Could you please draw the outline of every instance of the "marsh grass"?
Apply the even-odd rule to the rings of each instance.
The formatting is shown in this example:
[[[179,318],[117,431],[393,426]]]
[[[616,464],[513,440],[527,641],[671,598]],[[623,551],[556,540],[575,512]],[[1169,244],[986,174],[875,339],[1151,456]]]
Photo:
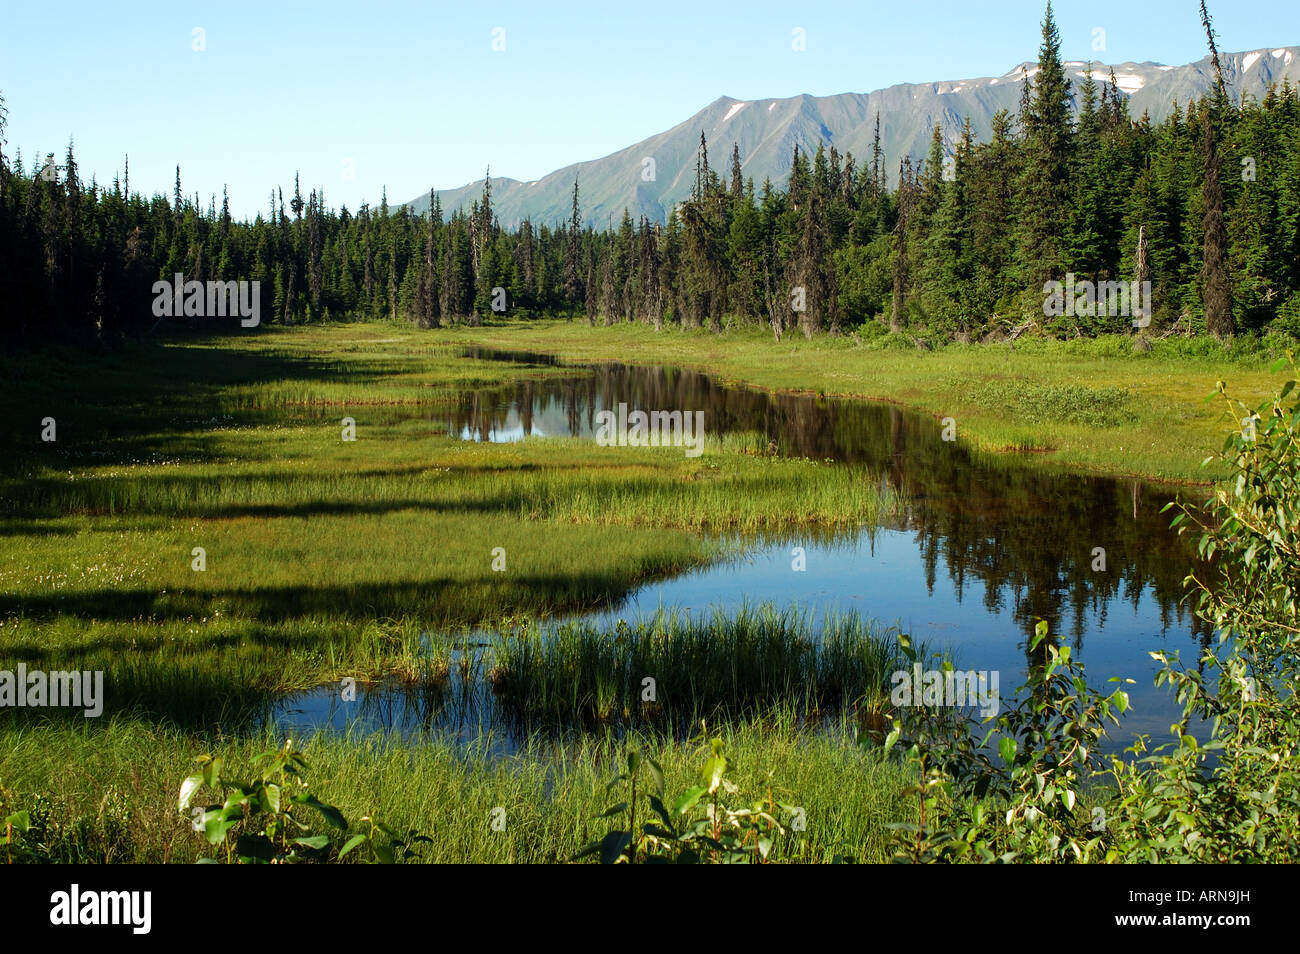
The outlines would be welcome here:
[[[480,445],[447,437],[446,419],[462,391],[566,371],[460,356],[457,342],[377,324],[279,329],[251,336],[210,337],[186,332],[104,357],[61,350],[0,360],[16,385],[0,394],[0,422],[15,450],[0,467],[0,668],[22,660],[49,669],[105,670],[109,711],[193,726],[233,725],[279,696],[343,678],[436,686],[451,657],[434,658],[420,637],[523,617],[535,619],[616,605],[638,586],[717,560],[734,551],[737,536],[848,531],[877,523],[903,505],[897,494],[859,468],[767,456],[757,435],[709,435],[706,455],[687,459],[679,448],[607,448],[577,438]],[[58,441],[41,443],[36,425],[46,413],[58,419]],[[357,441],[341,440],[344,416],[357,420]],[[206,570],[192,570],[193,548],[205,550]],[[497,548],[505,553],[505,570],[493,569]],[[0,725],[22,720],[0,712]]]
[[[1113,428],[1138,422],[1138,413],[1131,407],[1133,395],[1130,389],[1114,387],[1097,389],[1079,385],[1039,384],[1024,380],[981,383],[977,385],[966,385],[965,398],[968,402],[983,409],[1006,412],[1034,425],[1061,423],[1082,425],[1094,428]]]
[[[899,778],[851,745],[854,694],[878,685],[881,646],[859,622],[815,636],[806,620],[755,613],[705,624],[665,620],[619,658],[602,655],[609,634],[570,635],[574,650],[602,663],[589,671],[599,705],[563,699],[567,662],[543,638],[544,622],[509,637],[510,620],[607,607],[641,584],[726,556],[738,536],[833,533],[876,524],[905,504],[872,474],[841,465],[771,456],[758,435],[709,435],[703,458],[687,458],[675,448],[601,448],[577,438],[477,445],[448,438],[445,422],[461,391],[564,371],[456,357],[450,341],[373,326],[292,329],[232,340],[190,335],[93,358],[67,351],[0,361],[14,386],[0,396],[0,426],[15,451],[0,464],[0,664],[105,671],[105,714],[91,721],[72,710],[0,712],[0,800],[36,810],[49,854],[67,861],[193,861],[206,846],[175,813],[176,788],[199,753],[216,749],[237,760],[277,745],[251,728],[285,695],[351,677],[364,686],[392,682],[435,708],[454,711],[485,692],[514,719],[473,726],[472,743],[430,732],[414,747],[397,735],[320,737],[309,743],[322,796],[356,817],[370,813],[438,836],[427,860],[564,860],[588,838],[618,747],[642,727],[670,775],[683,787],[698,767],[698,752],[685,737],[697,718],[717,720],[757,795],[768,782],[826,824],[781,849],[792,860],[829,860],[853,842],[867,856],[882,857]],[[626,681],[648,665],[661,668],[660,710],[640,713]],[[494,626],[500,637],[484,650],[466,647],[469,626]],[[59,441],[42,445],[34,424],[47,414],[58,419]],[[487,815],[506,805],[508,831],[492,832]],[[357,442],[341,441],[342,417],[357,419]],[[492,741],[509,730],[516,750],[504,758]],[[206,549],[206,570],[190,569],[195,546]],[[491,568],[496,546],[507,553],[506,571]]]
[[[17,660],[27,663],[29,669],[103,671],[105,716],[121,715],[192,728],[210,727],[242,732],[284,696],[348,677],[364,686],[386,680],[411,688],[446,684],[454,648],[453,638],[429,639],[414,620],[375,620],[346,627],[330,620],[291,620],[269,625],[253,620],[192,619],[187,621],[106,623],[62,617],[48,622],[16,620],[0,623],[0,645],[5,649],[0,668],[12,669]],[[38,710],[0,709],[0,733],[37,721],[78,724],[86,721],[80,708],[50,708]]]
[[[886,347],[857,332],[808,340],[796,335],[778,343],[762,328],[734,328],[724,332],[655,330],[635,323],[593,328],[555,320],[449,329],[446,337],[463,345],[509,348],[551,354],[572,362],[621,361],[633,353],[639,362],[666,364],[709,372],[723,380],[762,388],[887,401],[958,421],[958,439],[976,450],[994,453],[1036,451],[1034,465],[1201,484],[1227,475],[1220,463],[1203,470],[1204,448],[1220,446],[1234,423],[1204,401],[1218,380],[1230,379],[1251,405],[1273,393],[1280,380],[1269,368],[1290,342],[1241,336],[1230,347],[1207,338],[1157,340],[1148,354],[1134,354],[1132,335],[1073,341],[1022,338],[1013,343],[945,346],[922,352],[913,347]],[[1002,399],[1020,388],[1031,399],[1028,405]],[[1128,402],[1120,401],[1119,392],[1132,392]]]
[[[547,863],[567,861],[598,832],[619,755],[629,744],[654,755],[663,768],[669,792],[680,792],[696,782],[707,743],[593,733],[563,742],[539,735],[504,759],[479,748],[435,740],[414,748],[393,736],[321,737],[303,742],[313,794],[338,807],[352,824],[369,814],[402,831],[414,829],[433,836],[418,858],[428,862]],[[211,853],[205,840],[177,810],[178,787],[202,752],[219,753],[236,772],[257,753],[279,748],[283,738],[201,736],[118,717],[97,728],[43,724],[9,735],[0,750],[0,808],[32,811],[36,846],[57,860],[72,863],[189,863]],[[904,792],[909,781],[898,766],[854,745],[851,735],[802,729],[795,718],[775,713],[763,720],[706,727],[726,741],[732,779],[753,799],[768,797],[806,809],[806,831],[786,833],[774,846],[772,859],[781,862],[828,862],[842,855],[873,863],[889,859],[889,822],[911,816]],[[495,831],[490,824],[494,809],[504,809],[505,830]]]
[[[750,718],[777,707],[812,725],[829,713],[875,710],[887,694],[890,674],[901,664],[897,636],[854,614],[829,616],[817,626],[809,614],[768,604],[702,619],[668,612],[632,626],[620,620],[611,631],[580,622],[548,627],[529,626],[497,638],[491,675],[499,701],[510,721],[522,726],[655,726],[677,734],[702,719]]]

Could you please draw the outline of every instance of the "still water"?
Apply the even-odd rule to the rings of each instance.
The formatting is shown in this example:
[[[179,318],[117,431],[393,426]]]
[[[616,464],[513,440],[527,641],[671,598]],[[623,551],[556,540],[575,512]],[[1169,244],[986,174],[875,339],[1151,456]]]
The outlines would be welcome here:
[[[845,533],[742,540],[744,553],[697,571],[645,585],[620,602],[584,615],[595,622],[648,618],[661,608],[699,614],[764,602],[796,606],[818,617],[834,611],[857,611],[954,655],[959,669],[999,670],[1005,701],[1025,677],[1030,636],[1039,619],[1086,664],[1090,683],[1104,689],[1110,676],[1132,677],[1131,711],[1117,737],[1143,732],[1163,737],[1180,711],[1166,691],[1153,688],[1151,650],[1178,650],[1187,661],[1195,658],[1209,631],[1183,603],[1184,580],[1195,559],[1194,546],[1169,530],[1171,489],[1142,482],[1058,472],[1029,457],[976,454],[961,442],[944,441],[940,421],[886,404],[757,391],[725,385],[706,374],[666,368],[617,365],[569,368],[557,377],[552,358],[475,351],[470,356],[549,366],[546,376],[495,389],[465,392],[444,422],[450,435],[466,440],[501,442],[565,437],[596,438],[598,412],[626,403],[629,409],[703,411],[706,434],[757,433],[771,453],[840,462],[900,491],[908,506],[896,518]],[[355,703],[342,704],[333,686],[286,701],[274,718],[294,730],[389,727],[408,732],[431,726],[427,705],[380,687]],[[490,703],[480,699],[457,717],[458,731],[473,735],[491,723]],[[795,570],[796,548],[802,548],[805,570]]]

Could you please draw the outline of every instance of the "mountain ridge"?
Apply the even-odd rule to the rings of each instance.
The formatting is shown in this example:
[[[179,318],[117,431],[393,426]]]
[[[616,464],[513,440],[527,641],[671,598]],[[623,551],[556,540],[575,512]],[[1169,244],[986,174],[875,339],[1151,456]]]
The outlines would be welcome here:
[[[808,94],[751,100],[720,96],[680,123],[607,155],[566,165],[532,181],[492,175],[493,208],[503,227],[514,228],[525,218],[552,226],[569,219],[574,176],[578,178],[584,223],[598,227],[616,224],[626,206],[634,220],[644,215],[653,222],[665,222],[669,210],[690,193],[700,131],[705,133],[711,165],[725,176],[733,142],[739,146],[742,173],[760,187],[766,178],[783,188],[795,144],[812,153],[820,142],[852,155],[858,167],[869,160],[875,113],[879,110],[886,169],[892,182],[904,154],[920,160],[928,151],[932,123],[938,122],[948,150],[957,140],[968,115],[976,138],[988,139],[994,114],[1001,108],[1016,113],[1021,81],[1037,72],[1037,61],[1026,61],[999,76],[898,84],[866,93]],[[1065,60],[1076,97],[1086,68],[1091,64],[1097,85],[1108,83],[1111,70],[1134,118],[1148,112],[1153,122],[1162,121],[1174,107],[1211,91],[1214,71],[1208,56],[1190,64],[1171,66],[1151,61],[1106,64],[1099,61]],[[1270,84],[1300,83],[1300,46],[1281,46],[1220,55],[1225,80],[1236,103],[1246,96],[1262,98]],[[468,209],[481,196],[484,178],[456,188],[437,190],[444,213]],[[404,205],[417,214],[429,209],[427,192]],[[646,159],[653,159],[653,178],[647,178]]]

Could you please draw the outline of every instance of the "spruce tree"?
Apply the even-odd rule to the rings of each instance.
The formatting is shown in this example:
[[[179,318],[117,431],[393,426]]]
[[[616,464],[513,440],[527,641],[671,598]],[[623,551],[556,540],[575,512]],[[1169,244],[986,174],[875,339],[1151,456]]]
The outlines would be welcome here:
[[[1036,291],[1044,282],[1063,273],[1070,194],[1072,190],[1070,108],[1071,97],[1070,86],[1060,54],[1060,38],[1049,1],[1042,26],[1042,45],[1025,116],[1025,166],[1019,189],[1018,241],[1022,284]]]
[[[904,308],[908,287],[910,265],[908,243],[908,234],[915,202],[915,185],[910,157],[905,157],[900,166],[898,185],[898,215],[894,233],[892,299],[889,325],[892,332],[901,332],[905,323]]]
[[[878,108],[875,113],[874,130],[872,144],[871,179],[871,197],[877,201],[884,190],[883,176],[883,163],[884,155],[881,145],[880,122],[880,114]]]
[[[1208,110],[1203,119],[1203,142],[1204,180],[1202,189],[1204,249],[1201,276],[1206,324],[1207,331],[1221,340],[1231,338],[1235,330],[1232,310],[1230,280],[1227,270],[1227,234],[1224,219],[1224,203],[1223,192],[1219,179],[1219,164],[1212,116]]]
[[[566,237],[564,268],[563,291],[564,298],[569,307],[569,317],[571,321],[579,300],[583,298],[584,284],[579,273],[580,264],[579,259],[580,250],[579,245],[581,222],[579,202],[579,183],[575,175],[571,215]],[[590,263],[588,263],[588,280],[592,279]],[[590,310],[588,310],[587,320],[591,320]]]

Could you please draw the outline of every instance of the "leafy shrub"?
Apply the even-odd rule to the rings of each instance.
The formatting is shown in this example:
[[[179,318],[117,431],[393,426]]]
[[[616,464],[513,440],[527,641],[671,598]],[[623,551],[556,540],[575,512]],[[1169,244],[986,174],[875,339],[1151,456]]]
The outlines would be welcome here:
[[[1052,643],[1046,622],[1040,621],[1029,649],[1040,659],[1019,691],[1017,704],[999,716],[977,743],[975,719],[954,708],[907,707],[883,742],[886,754],[898,746],[918,781],[911,791],[919,799],[919,823],[894,823],[896,859],[913,863],[970,860],[988,862],[1020,860],[1069,862],[1094,860],[1102,841],[1084,810],[1083,787],[1102,765],[1095,747],[1128,706],[1128,696],[1120,687],[1105,695],[1087,686],[1083,665],[1073,658],[1070,648]],[[903,650],[913,664],[919,656],[906,644]]]
[[[1179,502],[1173,524],[1180,532],[1200,531],[1200,554],[1212,563],[1215,579],[1187,578],[1198,614],[1215,628],[1192,669],[1182,666],[1176,652],[1151,652],[1162,667],[1155,684],[1171,688],[1184,709],[1172,741],[1149,753],[1150,737],[1141,735],[1128,751],[1134,759],[1112,757],[1102,773],[1093,753],[1107,726],[1128,707],[1127,695],[1119,690],[1106,695],[1091,689],[1068,649],[1047,643],[1046,624],[1040,624],[1030,649],[1047,651],[1040,667],[1032,670],[1020,704],[1000,718],[979,744],[958,716],[918,709],[897,720],[885,743],[887,750],[900,745],[917,774],[920,824],[895,825],[899,857],[906,860],[1193,862],[1294,861],[1300,851],[1300,715],[1294,694],[1300,678],[1300,397],[1292,378],[1268,404],[1253,410],[1228,401],[1235,428],[1218,456],[1232,467],[1233,476],[1202,509]],[[1086,813],[1080,809],[1084,787],[1110,779],[1106,800]],[[1204,744],[1189,730],[1195,719],[1210,727]],[[995,743],[998,762],[987,750]]]
[[[1233,466],[1233,480],[1219,486],[1203,509],[1180,503],[1173,523],[1180,532],[1198,531],[1200,554],[1213,561],[1214,579],[1186,578],[1196,598],[1196,613],[1213,625],[1215,636],[1191,669],[1182,666],[1176,653],[1151,653],[1163,665],[1156,684],[1171,686],[1184,707],[1181,723],[1173,727],[1179,739],[1135,765],[1115,761],[1112,772],[1121,792],[1114,826],[1118,854],[1132,860],[1179,860],[1210,863],[1242,861],[1293,862],[1300,851],[1300,716],[1294,694],[1300,679],[1300,404],[1293,377],[1271,401],[1253,410],[1228,399],[1222,381],[1213,396],[1223,395],[1235,427],[1218,457]],[[1193,718],[1207,719],[1212,729],[1203,746],[1186,729]],[[1146,751],[1145,736],[1132,748],[1136,755]]]
[[[184,814],[199,791],[207,789],[225,800],[192,809],[193,827],[204,834],[211,845],[225,847],[225,861],[252,864],[279,864],[309,861],[338,861],[363,844],[369,847],[377,860],[386,864],[413,856],[415,844],[431,841],[427,836],[412,832],[403,837],[386,826],[367,817],[361,820],[368,826],[336,849],[327,833],[311,833],[311,826],[303,821],[304,809],[310,809],[331,828],[344,833],[349,827],[340,810],[312,795],[304,778],[308,765],[289,739],[280,751],[260,754],[254,761],[263,767],[248,781],[233,780],[224,775],[222,759],[205,754],[197,759],[200,771],[183,780],[177,805]]]
[[[611,806],[598,817],[625,819],[625,825],[608,831],[601,839],[586,846],[574,860],[598,854],[602,863],[764,863],[768,858],[775,835],[787,831],[774,815],[778,809],[794,816],[799,809],[774,803],[769,793],[768,800],[739,805],[734,800],[740,789],[726,777],[731,767],[720,738],[711,739],[709,754],[700,770],[700,784],[690,787],[673,801],[671,808],[665,804],[663,769],[654,760],[629,749],[626,755],[627,769],[611,782],[610,790],[625,782],[629,791],[628,800]],[[649,818],[638,825],[638,788],[649,809]]]

